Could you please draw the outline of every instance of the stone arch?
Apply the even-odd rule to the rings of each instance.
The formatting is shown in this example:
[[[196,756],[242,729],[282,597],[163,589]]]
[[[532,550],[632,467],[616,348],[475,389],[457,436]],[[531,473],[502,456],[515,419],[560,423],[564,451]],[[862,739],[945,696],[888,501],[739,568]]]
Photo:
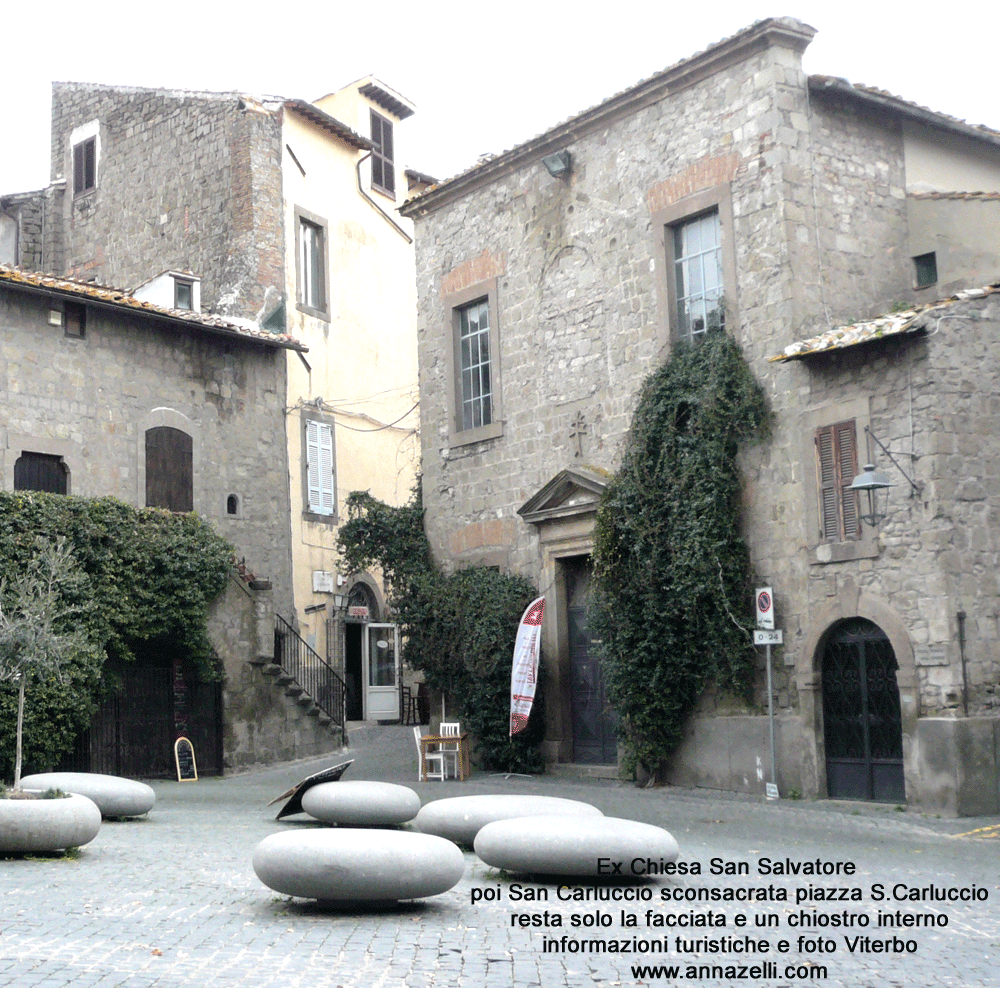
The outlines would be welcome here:
[[[822,696],[822,663],[827,642],[838,624],[846,619],[860,617],[871,621],[885,633],[893,649],[898,667],[896,674],[902,722],[904,777],[907,794],[918,792],[916,752],[916,729],[918,706],[917,676],[912,641],[904,623],[895,611],[880,597],[856,586],[852,580],[848,578],[837,596],[816,613],[809,625],[801,653],[802,673],[800,677],[800,708],[806,733],[812,740],[815,794],[822,797],[827,795],[826,764]]]

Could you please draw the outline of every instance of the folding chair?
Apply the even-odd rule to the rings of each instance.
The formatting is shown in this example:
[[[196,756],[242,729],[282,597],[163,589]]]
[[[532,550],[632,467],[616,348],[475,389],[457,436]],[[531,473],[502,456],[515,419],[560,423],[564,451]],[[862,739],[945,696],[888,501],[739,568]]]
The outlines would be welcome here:
[[[425,777],[429,780],[433,779],[441,781],[445,781],[445,756],[440,747],[434,750],[425,751],[421,743],[422,731],[419,725],[413,728],[418,755],[418,780],[423,781]],[[438,771],[433,771],[432,767],[436,763]]]

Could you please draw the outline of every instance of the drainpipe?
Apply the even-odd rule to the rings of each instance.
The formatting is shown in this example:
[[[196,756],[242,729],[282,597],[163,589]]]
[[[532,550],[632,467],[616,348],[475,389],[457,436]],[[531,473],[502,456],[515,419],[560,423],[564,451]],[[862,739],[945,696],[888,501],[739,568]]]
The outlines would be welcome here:
[[[966,642],[965,628],[966,614],[964,610],[957,611],[958,633],[958,639],[959,643],[963,682],[962,686],[963,704],[964,717],[968,717],[969,712],[968,705],[968,684],[965,646]]]
[[[399,224],[365,191],[361,175],[361,167],[371,156],[371,151],[356,162],[357,183],[358,189],[361,195],[394,227],[401,236],[405,238],[408,244],[412,244],[413,240]]]

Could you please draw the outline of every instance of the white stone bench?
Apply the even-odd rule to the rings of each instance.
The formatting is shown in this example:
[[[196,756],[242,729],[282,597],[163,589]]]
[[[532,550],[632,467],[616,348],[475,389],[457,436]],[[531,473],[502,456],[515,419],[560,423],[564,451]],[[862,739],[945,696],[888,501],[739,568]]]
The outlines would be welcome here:
[[[150,786],[144,783],[115,776],[93,773],[55,772],[32,775],[22,779],[22,788],[46,790],[52,788],[85,796],[97,804],[104,818],[140,816],[149,812],[155,804],[155,792]]]
[[[476,854],[489,866],[520,874],[628,878],[658,873],[655,869],[676,861],[679,852],[677,842],[669,832],[657,826],[625,819],[608,817],[573,819],[570,825],[565,817],[554,816],[501,820],[487,825],[479,831],[474,844]]]
[[[581,817],[603,817],[599,809],[585,802],[558,797],[535,795],[480,795],[446,798],[428,803],[421,808],[413,825],[423,833],[434,834],[471,848],[479,830],[488,823],[506,819],[544,815],[569,815]]]
[[[415,899],[440,894],[454,887],[464,874],[465,862],[463,853],[455,844],[434,836],[401,831],[338,829],[301,830],[271,835],[259,843],[253,853],[253,868],[261,882],[279,894],[335,902],[373,902]]]
[[[420,809],[420,799],[414,790],[402,785],[372,781],[339,781],[319,784],[308,789],[302,796],[302,808],[310,815],[324,823],[345,826],[393,826],[412,820]]]

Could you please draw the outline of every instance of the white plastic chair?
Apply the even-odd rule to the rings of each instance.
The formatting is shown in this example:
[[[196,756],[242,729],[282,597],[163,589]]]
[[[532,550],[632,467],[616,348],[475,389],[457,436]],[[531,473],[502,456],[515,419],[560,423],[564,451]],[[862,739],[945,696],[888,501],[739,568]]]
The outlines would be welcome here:
[[[425,777],[429,780],[445,781],[445,753],[438,748],[433,750],[425,751],[421,746],[422,728],[418,725],[413,728],[418,755],[418,780],[423,781]],[[431,767],[436,763],[437,767],[436,772]]]
[[[460,774],[458,759],[462,756],[460,751],[461,745],[457,739],[454,743],[445,743],[440,746],[440,750],[443,757],[443,770],[447,776],[447,762],[451,762],[453,778],[458,778]],[[459,738],[461,733],[460,722],[441,722],[439,732],[442,737],[452,737]]]

